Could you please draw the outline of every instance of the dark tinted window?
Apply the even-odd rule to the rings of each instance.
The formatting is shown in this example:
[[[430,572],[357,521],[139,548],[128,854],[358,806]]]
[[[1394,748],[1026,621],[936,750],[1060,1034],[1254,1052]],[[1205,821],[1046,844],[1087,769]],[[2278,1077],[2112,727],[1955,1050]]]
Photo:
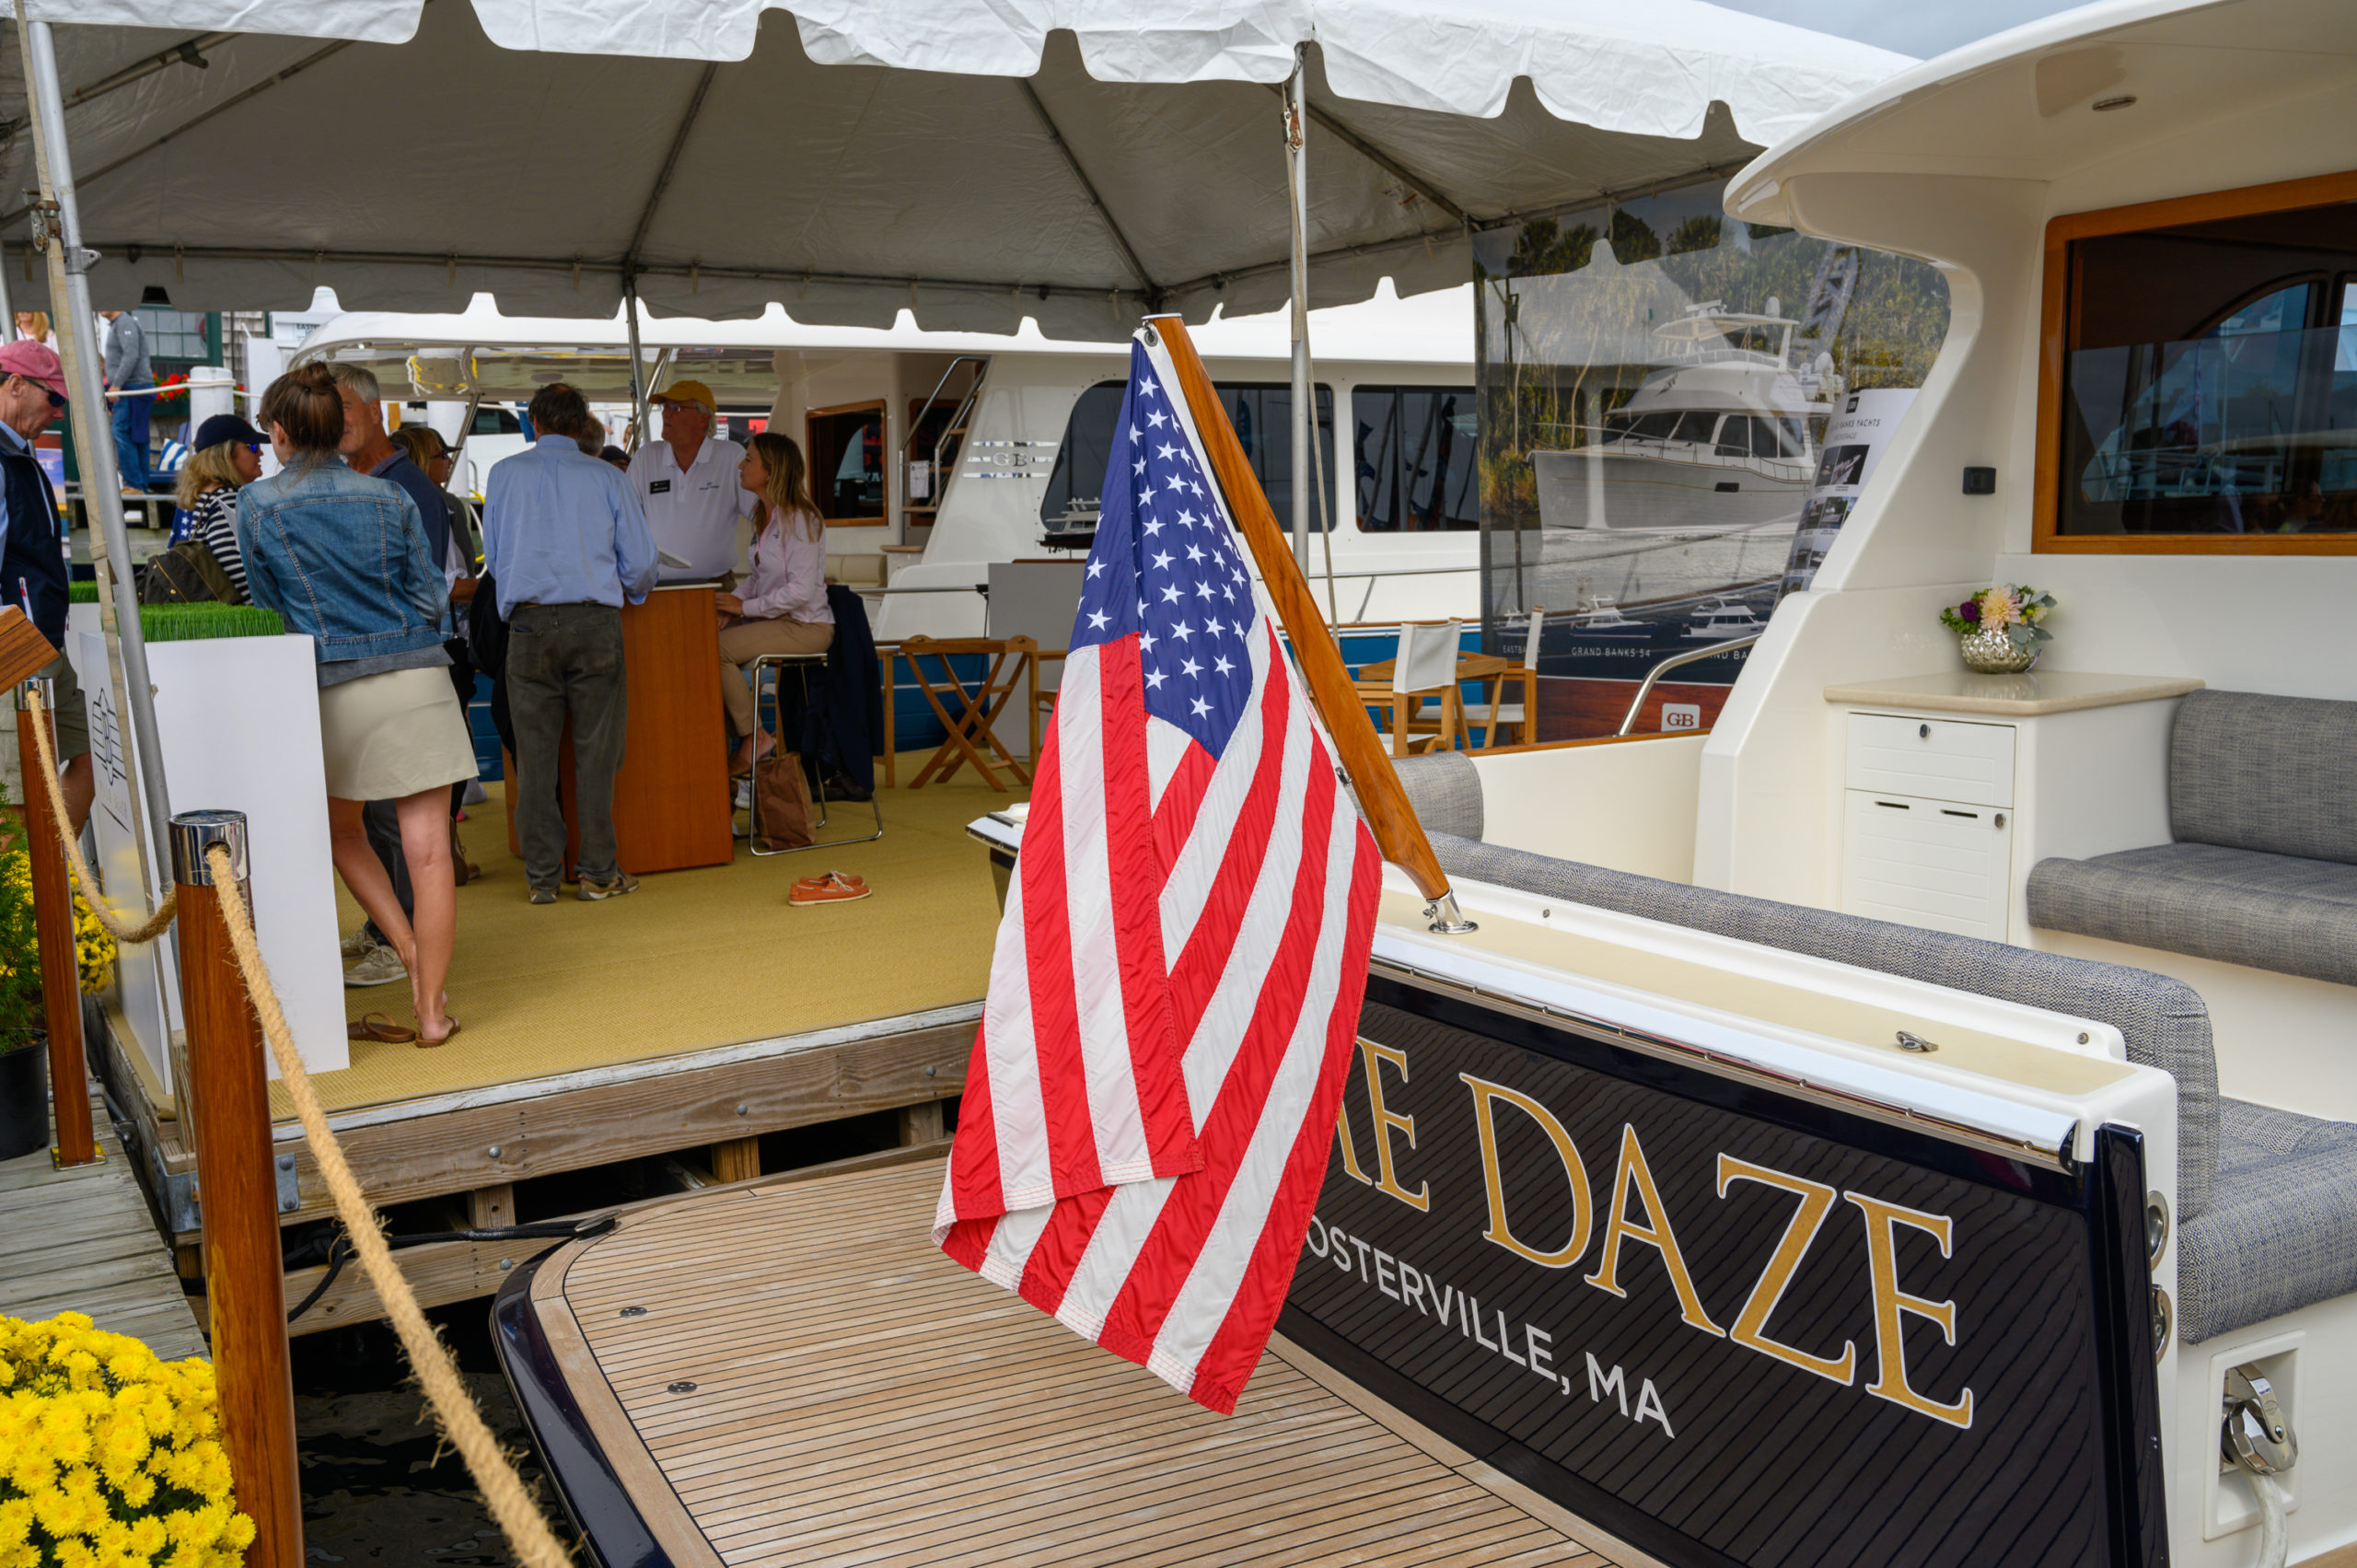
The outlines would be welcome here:
[[[2347,434],[2357,422],[2357,325],[2345,325],[2344,296],[2357,267],[2357,207],[2344,204],[2233,218],[2073,242],[2057,525],[2066,534],[2349,532],[2357,529],[2357,451]]]
[[[1718,415],[1707,412],[1689,412],[1680,416],[1677,427],[1669,438],[1677,441],[1706,444],[1712,441]]]
[[[883,455],[884,410],[879,405],[807,416],[809,476],[813,496],[824,517],[832,521],[883,517],[885,507],[885,473]]]
[[[1040,510],[1041,522],[1052,529],[1092,520],[1098,509],[1124,383],[1111,380],[1087,388],[1076,401],[1059,447]],[[1217,383],[1217,393],[1281,528],[1292,529],[1290,388],[1286,385]],[[1320,385],[1316,396],[1326,488],[1326,517],[1333,517],[1334,441],[1331,389]]]
[[[470,433],[482,436],[520,434],[523,426],[517,413],[504,405],[478,405]]]
[[[1431,531],[1479,528],[1476,415],[1470,388],[1359,388],[1353,394],[1354,479],[1359,526],[1369,531]]]

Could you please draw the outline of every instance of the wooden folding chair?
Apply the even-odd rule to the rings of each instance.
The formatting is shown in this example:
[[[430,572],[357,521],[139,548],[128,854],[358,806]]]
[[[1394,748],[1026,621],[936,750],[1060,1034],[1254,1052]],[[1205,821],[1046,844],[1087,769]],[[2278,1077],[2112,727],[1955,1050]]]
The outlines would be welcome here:
[[[1484,702],[1464,704],[1464,721],[1469,729],[1477,727],[1484,731],[1480,749],[1492,749],[1501,745],[1501,732],[1512,728],[1518,743],[1528,744],[1534,740],[1537,701],[1536,679],[1545,613],[1543,608],[1533,608],[1527,620],[1524,653],[1521,663],[1487,678]],[[1511,703],[1504,699],[1506,683],[1515,682],[1518,695]]]
[[[1007,790],[993,769],[989,755],[1028,786],[1031,775],[998,738],[993,726],[1002,711],[1019,690],[1029,691],[1036,679],[1037,644],[1030,637],[943,639],[917,636],[902,641],[900,649],[926,701],[947,731],[946,738],[911,781],[911,789],[946,780],[970,761],[995,792]],[[992,660],[977,687],[970,690],[950,662],[955,656],[981,656]],[[938,680],[925,667],[927,657],[939,660]],[[958,704],[954,714],[943,697],[953,696]]]

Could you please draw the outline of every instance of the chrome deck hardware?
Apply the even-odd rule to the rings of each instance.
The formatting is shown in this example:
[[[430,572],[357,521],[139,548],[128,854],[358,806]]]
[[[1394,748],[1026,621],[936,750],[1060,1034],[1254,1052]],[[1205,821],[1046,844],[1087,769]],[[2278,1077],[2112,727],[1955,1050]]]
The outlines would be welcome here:
[[[2295,1467],[2299,1452],[2296,1436],[2281,1407],[2271,1383],[2255,1363],[2235,1366],[2226,1374],[2223,1400],[2222,1458],[2229,1468],[2238,1467],[2258,1476],[2278,1476]]]

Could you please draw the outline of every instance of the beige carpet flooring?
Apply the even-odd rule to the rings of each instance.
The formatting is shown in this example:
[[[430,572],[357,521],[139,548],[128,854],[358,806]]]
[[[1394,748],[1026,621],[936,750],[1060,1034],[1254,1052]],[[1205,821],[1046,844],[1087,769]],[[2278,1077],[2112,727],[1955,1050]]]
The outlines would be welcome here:
[[[351,1067],[316,1079],[326,1107],[341,1110],[800,1032],[981,998],[998,916],[986,851],[964,833],[965,823],[1024,796],[990,792],[967,770],[951,784],[880,791],[886,835],[876,842],[756,860],[741,839],[733,865],[643,877],[638,893],[597,903],[578,902],[568,889],[554,906],[530,906],[521,864],[508,853],[501,795],[472,809],[461,833],[484,877],[459,890],[458,940],[447,993],[463,1032],[438,1049],[354,1041]],[[795,909],[785,901],[793,880],[833,868],[865,877],[874,895],[843,906]],[[402,1025],[415,1025],[407,982],[346,992],[349,1017],[378,1010]],[[823,835],[865,830],[866,807],[842,805]],[[355,929],[361,914],[339,886],[342,931]],[[283,1087],[273,1084],[273,1113],[293,1115]],[[903,754],[899,777],[912,778],[923,757]]]

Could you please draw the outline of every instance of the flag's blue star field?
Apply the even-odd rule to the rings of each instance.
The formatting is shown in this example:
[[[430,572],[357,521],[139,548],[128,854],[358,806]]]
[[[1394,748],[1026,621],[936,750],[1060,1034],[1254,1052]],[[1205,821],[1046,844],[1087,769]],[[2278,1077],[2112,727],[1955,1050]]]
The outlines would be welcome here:
[[[1231,530],[1219,513],[1211,476],[1202,472],[1144,348],[1133,343],[1130,384],[1116,424],[1097,529],[1071,645],[1073,650],[1137,635],[1146,712],[1180,726],[1217,757],[1240,719],[1253,686],[1248,633],[1257,617],[1250,581]]]

